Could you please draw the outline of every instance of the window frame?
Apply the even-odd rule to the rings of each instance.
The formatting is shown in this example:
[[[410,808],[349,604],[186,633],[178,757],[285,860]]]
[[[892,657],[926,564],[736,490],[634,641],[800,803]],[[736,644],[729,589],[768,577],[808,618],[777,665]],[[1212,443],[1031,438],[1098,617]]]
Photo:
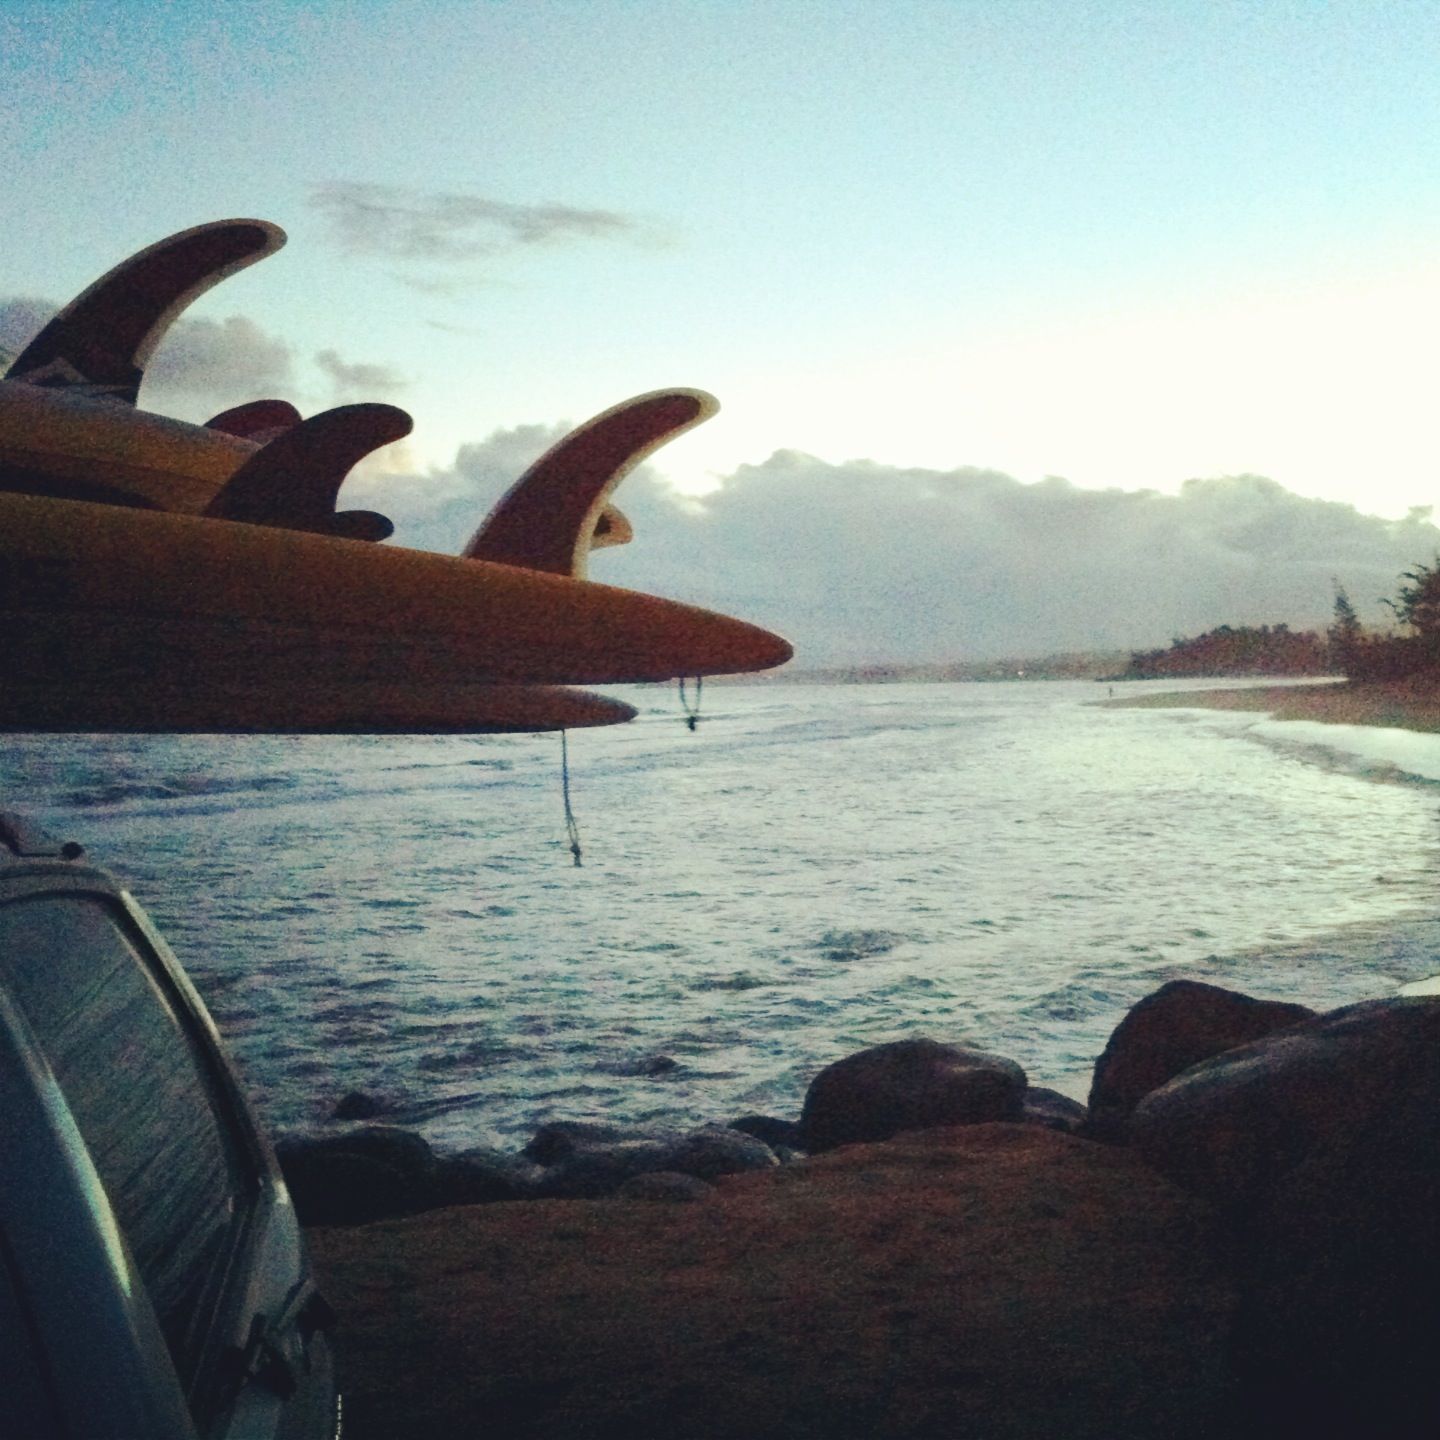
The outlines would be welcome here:
[[[193,1375],[183,1389],[195,1429],[201,1435],[211,1431],[232,1397],[223,1361],[228,1350],[243,1344],[251,1316],[244,1313],[249,1297],[244,1280],[263,1228],[267,1183],[273,1180],[273,1162],[223,1050],[219,1034],[200,997],[161,936],[131,896],[100,873],[69,865],[63,870],[41,866],[33,874],[0,872],[0,908],[46,901],[89,903],[98,906],[136,953],[140,965],[173,1010],[197,1068],[204,1092],[232,1162],[232,1192],[236,1212],[196,1310],[200,1317]],[[53,1078],[45,1051],[16,1000],[35,1062]],[[120,1239],[133,1271],[135,1267],[126,1236]],[[55,1087],[69,1115],[69,1100],[57,1081]],[[141,1285],[144,1304],[154,1314],[148,1293]],[[166,1361],[175,1368],[167,1347],[162,1346]],[[81,1137],[89,1164],[89,1146]]]

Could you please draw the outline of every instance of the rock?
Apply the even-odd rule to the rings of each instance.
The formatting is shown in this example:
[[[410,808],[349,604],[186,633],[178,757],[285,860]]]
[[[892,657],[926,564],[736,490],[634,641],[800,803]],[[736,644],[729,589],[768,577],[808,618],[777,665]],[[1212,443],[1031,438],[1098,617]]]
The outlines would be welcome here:
[[[673,1073],[679,1069],[679,1062],[669,1055],[656,1054],[643,1057],[636,1061],[631,1062],[624,1073],[642,1077],[653,1078]]]
[[[779,1147],[794,1151],[802,1148],[800,1142],[800,1128],[797,1123],[765,1115],[747,1114],[729,1122],[727,1128],[755,1136],[774,1150]]]
[[[364,1091],[349,1091],[337,1103],[332,1112],[331,1119],[339,1121],[355,1121],[371,1119],[382,1113],[386,1106],[378,1097]]]
[[[722,1176],[772,1168],[780,1162],[765,1141],[728,1127],[708,1126],[691,1132],[670,1146],[668,1169],[706,1181],[714,1181]]]
[[[691,1175],[670,1171],[658,1171],[633,1176],[622,1184],[616,1192],[617,1198],[665,1202],[690,1202],[703,1199],[715,1192],[715,1186]]]
[[[770,1168],[780,1163],[767,1145],[752,1136],[718,1126],[708,1126],[681,1136],[647,1136],[584,1144],[548,1168],[538,1182],[537,1194],[550,1198],[595,1198],[616,1193],[628,1179],[646,1173],[677,1172],[707,1181],[748,1170]]]
[[[824,1068],[809,1086],[800,1123],[802,1147],[814,1154],[852,1143],[883,1140],[906,1130],[1019,1119],[1027,1077],[1016,1062],[978,1050],[920,1038],[888,1043],[859,1052]]]
[[[277,1156],[300,1221],[305,1225],[351,1225],[421,1211],[435,1203],[433,1187],[435,1158],[427,1142],[418,1135],[392,1127],[375,1126],[336,1136],[290,1137],[276,1144]]]
[[[1089,1116],[1084,1132],[1090,1138],[1123,1143],[1132,1111],[1142,1098],[1194,1064],[1314,1016],[1315,1012],[1302,1005],[1256,999],[1235,991],[1195,981],[1170,981],[1135,1005],[1116,1028],[1096,1064],[1089,1099]]]
[[[655,1138],[645,1132],[640,1132],[631,1127],[598,1122],[559,1121],[548,1123],[540,1127],[521,1153],[528,1158],[542,1165],[551,1165],[583,1149],[622,1141]]]
[[[538,1182],[536,1193],[544,1198],[596,1198],[612,1194],[627,1180],[639,1174],[673,1169],[671,1147],[667,1142],[653,1139],[633,1139],[589,1146],[577,1150],[545,1171]]]
[[[1040,1125],[1066,1133],[1077,1133],[1084,1127],[1088,1116],[1087,1106],[1051,1088],[1031,1085],[1025,1090],[1021,1119],[1023,1123]]]
[[[1144,1099],[1130,1127],[1138,1151],[1160,1171],[1228,1208],[1242,1237],[1244,1292],[1237,1330],[1237,1345],[1262,1433],[1366,1435],[1408,1440],[1440,1434],[1440,1392],[1432,1381],[1434,1339],[1440,1324],[1440,1000],[1420,997],[1373,1001],[1337,1010],[1200,1064]]]
[[[517,1440],[666,1435],[704,1440],[1061,1440],[1233,1440],[1228,1341],[1233,1294],[1210,1208],[1164,1181],[1128,1150],[1097,1145],[1033,1125],[978,1125],[906,1136],[724,1180],[703,1204],[648,1205],[617,1200],[468,1207],[363,1229],[318,1231],[310,1238],[322,1288],[342,1316],[338,1340],[348,1431],[357,1440],[422,1440],[487,1432]]]
[[[536,1193],[544,1173],[543,1168],[523,1157],[485,1148],[476,1148],[438,1159],[433,1180],[436,1205],[468,1205],[527,1199]]]

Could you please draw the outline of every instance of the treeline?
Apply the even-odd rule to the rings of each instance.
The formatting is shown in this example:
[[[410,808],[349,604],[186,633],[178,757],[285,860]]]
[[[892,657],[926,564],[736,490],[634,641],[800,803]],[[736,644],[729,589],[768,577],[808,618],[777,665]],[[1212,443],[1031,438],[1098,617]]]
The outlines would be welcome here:
[[[1336,581],[1333,623],[1327,631],[1332,668],[1355,681],[1387,681],[1413,678],[1440,681],[1440,553],[1431,565],[1421,564],[1403,574],[1403,582],[1395,598],[1383,600],[1403,629],[1401,633],[1367,630],[1361,623],[1344,587]]]
[[[1196,638],[1177,638],[1169,648],[1132,653],[1128,667],[1116,678],[1131,679],[1237,676],[1300,676],[1330,673],[1330,653],[1327,638],[1312,631],[1292,631],[1285,623],[1255,627],[1223,625]]]

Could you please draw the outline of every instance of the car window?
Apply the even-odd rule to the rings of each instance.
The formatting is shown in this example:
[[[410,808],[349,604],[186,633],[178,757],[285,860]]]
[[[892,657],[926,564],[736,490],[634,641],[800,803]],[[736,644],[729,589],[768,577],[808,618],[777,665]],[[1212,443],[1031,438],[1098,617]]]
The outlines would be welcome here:
[[[67,1099],[148,1291],[182,1380],[190,1388],[216,1285],[243,1198],[242,1168],[214,1104],[204,1065],[170,995],[156,980],[116,911],[96,898],[46,896],[0,905],[0,972],[24,1012]]]

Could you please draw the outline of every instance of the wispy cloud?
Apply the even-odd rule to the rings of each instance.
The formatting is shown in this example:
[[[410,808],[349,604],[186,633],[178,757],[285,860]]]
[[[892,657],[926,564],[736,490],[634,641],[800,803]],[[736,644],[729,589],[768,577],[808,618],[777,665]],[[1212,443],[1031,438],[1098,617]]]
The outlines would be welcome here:
[[[402,262],[401,279],[430,291],[453,289],[455,282],[435,272],[450,272],[535,247],[604,242],[651,245],[658,239],[653,227],[633,216],[614,211],[557,204],[517,204],[477,195],[420,191],[401,187],[358,182],[330,182],[314,186],[310,204],[326,218],[333,239],[348,253]]]
[[[335,349],[327,348],[317,353],[315,359],[317,366],[331,380],[336,404],[353,401],[377,400],[404,390],[408,383],[387,365],[362,362],[346,362]]]

